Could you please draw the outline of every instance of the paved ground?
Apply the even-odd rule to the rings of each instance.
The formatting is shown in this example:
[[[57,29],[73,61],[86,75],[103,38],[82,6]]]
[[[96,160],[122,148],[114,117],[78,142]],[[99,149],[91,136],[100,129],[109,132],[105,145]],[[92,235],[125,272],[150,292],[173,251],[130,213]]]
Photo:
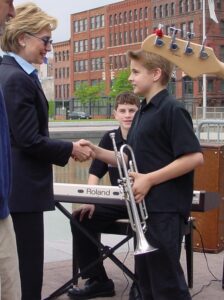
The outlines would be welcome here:
[[[224,252],[217,254],[206,254],[206,258],[203,253],[198,253],[194,252],[194,285],[192,290],[191,288],[191,294],[194,295],[192,299],[199,300],[209,300],[224,299],[224,292],[221,281],[222,277],[224,257]],[[43,292],[43,297],[45,298],[71,278],[72,271],[71,248],[70,241],[65,242],[51,243],[47,245],[47,256],[51,254],[50,263],[49,261],[45,263]],[[109,277],[113,279],[116,287],[116,296],[112,299],[117,299],[128,300],[128,293],[131,283],[131,281],[127,279],[120,269],[109,259],[106,259],[105,264]],[[133,253],[132,248],[127,255],[128,249],[124,247],[116,254],[122,262],[125,260],[125,264],[131,269],[133,269]],[[113,245],[113,240],[117,240],[117,236],[109,236],[108,235],[103,238]],[[185,261],[186,263],[185,255],[185,251],[183,248],[181,260],[184,270],[186,270]],[[63,300],[67,300],[70,298],[65,294],[56,299]],[[104,300],[111,299],[112,298],[96,298]],[[60,260],[54,261],[54,255]],[[84,281],[80,280],[79,283],[82,285]]]

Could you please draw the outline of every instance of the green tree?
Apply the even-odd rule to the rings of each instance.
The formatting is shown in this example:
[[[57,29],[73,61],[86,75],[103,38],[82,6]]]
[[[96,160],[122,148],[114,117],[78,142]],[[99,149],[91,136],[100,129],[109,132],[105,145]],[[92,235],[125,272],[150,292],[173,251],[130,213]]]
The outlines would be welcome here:
[[[128,78],[130,74],[130,70],[121,70],[116,76],[113,82],[111,89],[110,95],[113,99],[114,98],[119,94],[122,92],[132,91],[133,89],[132,85],[131,84],[128,80]]]
[[[104,83],[100,83],[96,85],[91,86],[87,85],[89,84],[83,83],[78,86],[77,86],[74,96],[80,100],[82,104],[86,104],[93,103],[100,100],[104,93],[105,87]]]
[[[53,118],[55,114],[55,101],[51,100],[49,100],[48,103],[49,107],[48,114],[49,118],[53,119]]]

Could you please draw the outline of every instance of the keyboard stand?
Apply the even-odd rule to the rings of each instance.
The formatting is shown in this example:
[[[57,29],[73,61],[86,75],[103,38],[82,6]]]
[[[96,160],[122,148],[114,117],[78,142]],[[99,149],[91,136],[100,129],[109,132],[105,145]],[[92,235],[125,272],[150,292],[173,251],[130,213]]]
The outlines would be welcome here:
[[[72,219],[72,214],[60,203],[56,202],[56,206],[69,220],[73,222],[74,226],[84,234],[99,248],[100,252],[100,258],[95,261],[89,265],[85,268],[84,268],[82,272],[78,272],[78,267],[76,261],[74,242],[73,243],[73,278],[68,281],[62,286],[52,293],[52,294],[43,300],[49,300],[59,296],[67,292],[73,285],[77,284],[78,278],[80,277],[87,271],[99,262],[105,260],[106,258],[110,258],[122,271],[134,281],[136,281],[136,278],[133,272],[124,265],[113,253],[124,244],[130,240],[133,236],[132,230],[130,229],[130,225],[131,224],[127,223],[123,225],[123,231],[125,228],[125,232],[119,232],[120,235],[125,233],[126,237],[124,239],[111,248],[94,239],[73,217]]]

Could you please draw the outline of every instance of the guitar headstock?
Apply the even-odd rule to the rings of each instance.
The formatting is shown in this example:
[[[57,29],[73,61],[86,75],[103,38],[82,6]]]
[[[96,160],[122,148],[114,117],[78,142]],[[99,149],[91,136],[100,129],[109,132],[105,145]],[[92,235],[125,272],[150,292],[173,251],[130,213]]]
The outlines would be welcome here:
[[[180,39],[165,35],[159,35],[155,33],[147,37],[142,43],[141,48],[145,51],[160,55],[170,61],[181,69],[192,78],[195,78],[203,74],[213,74],[224,79],[224,63],[220,62],[215,55],[212,48],[201,45],[185,40]]]

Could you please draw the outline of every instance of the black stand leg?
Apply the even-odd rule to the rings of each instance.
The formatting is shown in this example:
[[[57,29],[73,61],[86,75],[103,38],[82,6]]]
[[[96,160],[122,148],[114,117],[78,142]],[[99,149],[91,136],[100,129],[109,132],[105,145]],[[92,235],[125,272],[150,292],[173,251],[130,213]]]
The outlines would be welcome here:
[[[187,231],[185,235],[185,242],[186,256],[187,268],[188,286],[189,288],[193,288],[193,220],[194,219],[190,218],[187,225],[188,226]]]
[[[82,272],[78,272],[78,267],[76,263],[75,265],[76,258],[76,254],[74,240],[73,243],[73,278],[67,282],[62,286],[52,293],[51,295],[44,299],[44,300],[48,300],[53,299],[67,292],[69,288],[71,288],[73,284],[77,284],[78,278],[82,276],[85,272],[91,268],[99,262],[104,260],[107,258],[109,258],[124,272],[134,281],[136,281],[135,275],[113,254],[116,250],[129,240],[132,238],[132,234],[127,236],[121,241],[113,247],[111,248],[107,246],[104,246],[103,244],[96,240],[73,218],[72,217],[71,213],[67,211],[67,209],[63,208],[65,207],[58,202],[57,201],[56,206],[68,219],[70,219],[77,229],[81,231],[99,248],[101,255],[98,259],[89,265],[85,268],[84,268]]]

